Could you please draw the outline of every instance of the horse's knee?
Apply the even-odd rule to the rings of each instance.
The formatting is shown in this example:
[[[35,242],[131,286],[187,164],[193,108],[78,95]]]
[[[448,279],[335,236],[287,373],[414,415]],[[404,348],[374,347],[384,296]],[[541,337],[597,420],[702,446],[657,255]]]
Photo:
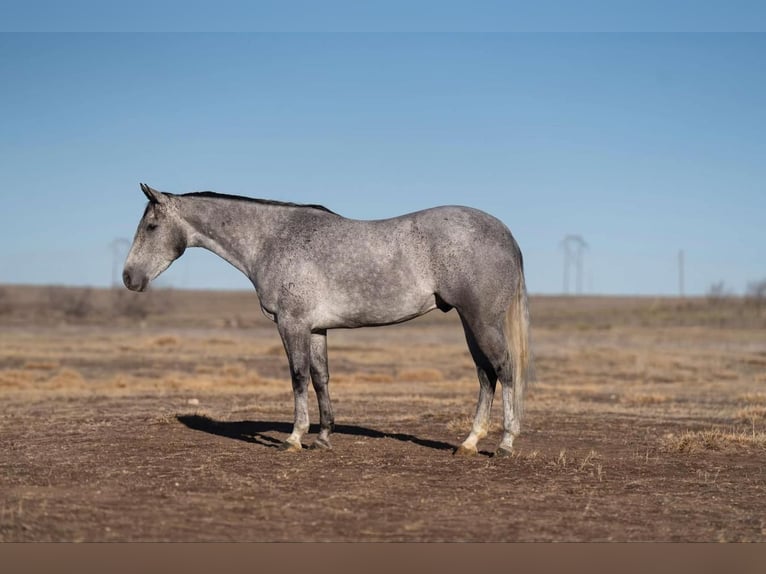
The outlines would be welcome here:
[[[310,371],[311,380],[315,388],[319,389],[328,387],[329,382],[329,373],[325,370],[320,370],[312,368]]]

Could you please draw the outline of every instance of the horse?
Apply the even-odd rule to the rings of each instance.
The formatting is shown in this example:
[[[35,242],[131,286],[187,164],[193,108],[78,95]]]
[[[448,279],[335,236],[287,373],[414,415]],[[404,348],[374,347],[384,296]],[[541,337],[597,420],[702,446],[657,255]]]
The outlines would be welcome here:
[[[529,315],[521,249],[506,225],[481,210],[460,206],[439,206],[388,219],[360,220],[346,218],[320,205],[293,203],[208,192],[176,194],[160,192],[142,183],[140,187],[148,201],[123,268],[123,282],[129,290],[142,291],[190,246],[209,249],[246,275],[256,290],[263,313],[275,323],[287,355],[294,396],[294,418],[292,432],[280,446],[285,451],[302,451],[302,437],[309,430],[308,383],[313,383],[319,407],[320,430],[310,448],[329,449],[334,422],[327,356],[327,330],[402,323],[438,308],[444,312],[457,310],[478,376],[479,394],[471,431],[453,454],[476,455],[478,441],[487,435],[497,380],[502,384],[503,434],[495,456],[510,456],[514,441],[520,432],[526,386],[532,365],[529,343]]]

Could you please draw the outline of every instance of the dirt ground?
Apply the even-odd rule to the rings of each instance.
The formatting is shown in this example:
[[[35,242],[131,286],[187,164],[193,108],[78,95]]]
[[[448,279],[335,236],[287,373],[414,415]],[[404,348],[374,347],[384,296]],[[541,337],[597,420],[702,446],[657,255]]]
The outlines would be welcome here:
[[[528,389],[526,418],[512,458],[491,457],[501,435],[499,393],[493,412],[493,425],[476,458],[453,457],[452,452],[469,431],[478,388],[457,316],[435,312],[405,325],[329,333],[331,384],[337,423],[332,450],[286,453],[275,448],[290,433],[293,401],[286,363],[275,327],[260,315],[254,293],[155,292],[143,300],[108,290],[1,287],[0,300],[0,541],[766,541],[766,309],[751,301],[532,297],[531,306],[537,381]],[[311,422],[317,422],[317,407],[312,393]]]

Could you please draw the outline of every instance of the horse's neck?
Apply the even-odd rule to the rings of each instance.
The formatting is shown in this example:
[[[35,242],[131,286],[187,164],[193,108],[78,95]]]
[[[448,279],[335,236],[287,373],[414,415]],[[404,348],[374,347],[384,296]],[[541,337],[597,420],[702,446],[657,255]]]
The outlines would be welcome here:
[[[225,200],[195,199],[185,199],[180,214],[188,226],[188,246],[193,247],[202,247],[216,254],[234,266],[251,279],[253,270],[257,267],[257,258],[263,238],[258,232],[266,228],[262,221],[264,215],[262,207],[255,203]]]

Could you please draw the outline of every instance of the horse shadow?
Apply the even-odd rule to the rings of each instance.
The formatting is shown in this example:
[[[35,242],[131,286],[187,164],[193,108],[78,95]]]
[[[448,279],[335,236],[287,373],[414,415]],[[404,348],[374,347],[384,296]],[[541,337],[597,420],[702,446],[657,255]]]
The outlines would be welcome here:
[[[292,424],[284,422],[270,421],[220,421],[207,416],[196,414],[177,415],[176,419],[190,429],[272,448],[279,448],[283,441],[266,433],[275,433],[290,434],[292,430]],[[333,434],[338,434],[379,439],[391,439],[412,443],[427,448],[445,451],[454,451],[455,447],[448,443],[440,441],[420,438],[410,434],[402,433],[387,433],[374,429],[358,426],[341,424],[334,427]],[[318,433],[320,425],[311,425],[308,433]]]

